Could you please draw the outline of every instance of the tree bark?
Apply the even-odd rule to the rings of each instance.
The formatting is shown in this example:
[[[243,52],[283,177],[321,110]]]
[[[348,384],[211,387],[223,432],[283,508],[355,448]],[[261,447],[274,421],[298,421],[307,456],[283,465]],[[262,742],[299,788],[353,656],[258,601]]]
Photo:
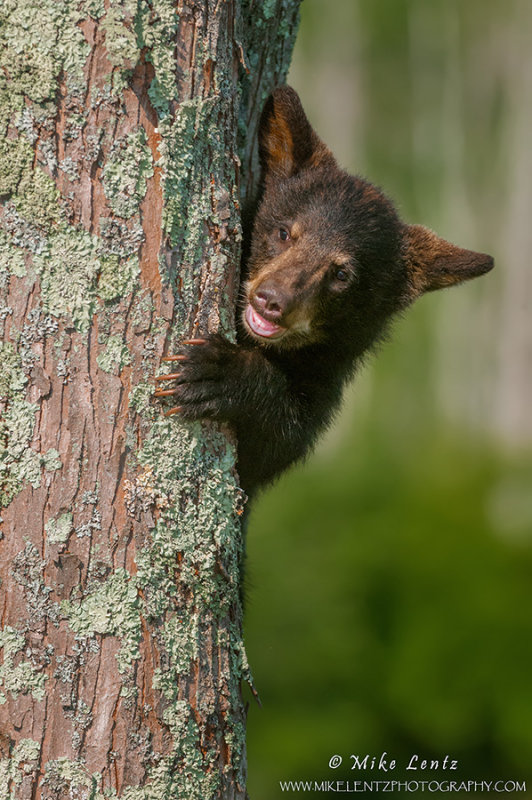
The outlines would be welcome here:
[[[285,77],[297,24],[298,0],[203,0],[136,2],[129,0],[6,0],[0,13],[0,503],[3,507],[0,578],[0,799],[102,798],[203,800],[246,797],[245,715],[240,681],[250,679],[242,637],[239,573],[242,545],[239,520],[245,498],[238,486],[231,433],[210,424],[181,424],[175,416],[166,418],[150,398],[160,359],[183,336],[218,330],[232,336],[241,238],[238,185],[245,200],[257,182],[256,128],[264,97]]]

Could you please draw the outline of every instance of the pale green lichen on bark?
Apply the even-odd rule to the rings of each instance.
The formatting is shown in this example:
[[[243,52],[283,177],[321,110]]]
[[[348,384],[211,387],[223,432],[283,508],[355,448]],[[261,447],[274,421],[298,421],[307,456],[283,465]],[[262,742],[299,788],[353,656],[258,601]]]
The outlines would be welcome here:
[[[138,455],[139,465],[152,476],[160,509],[160,514],[147,547],[140,552],[137,559],[138,579],[145,601],[147,619],[165,618],[165,623],[159,634],[169,661],[167,667],[155,673],[154,685],[168,702],[164,712],[164,720],[173,735],[175,752],[180,759],[180,776],[158,779],[151,773],[149,788],[124,795],[132,799],[170,796],[184,800],[216,797],[220,787],[220,775],[205,768],[216,754],[207,752],[202,756],[197,746],[201,736],[196,719],[197,712],[205,719],[216,710],[210,705],[215,699],[198,697],[198,707],[194,710],[188,702],[179,699],[179,678],[190,671],[207,632],[216,631],[214,644],[231,653],[232,675],[229,682],[236,694],[231,700],[232,710],[238,708],[238,688],[241,677],[248,678],[241,655],[243,645],[238,625],[229,626],[227,634],[219,632],[218,623],[231,617],[231,609],[238,602],[240,553],[238,540],[234,534],[235,509],[239,499],[239,491],[227,476],[231,474],[234,454],[228,443],[215,454],[206,447],[202,428],[199,424],[183,427],[161,418],[154,422],[150,435]],[[230,718],[226,722],[225,737],[234,747],[233,753],[242,753],[245,732],[242,723]],[[193,608],[183,607],[178,612],[171,610],[179,592],[185,590],[194,594]],[[200,473],[207,476],[202,483],[199,503],[190,493],[190,480]],[[175,584],[174,571],[178,556],[181,562],[179,587]],[[220,571],[219,562],[222,552],[225,566]]]
[[[119,673],[124,673],[131,667],[132,663],[140,657],[139,644],[141,637],[141,623],[139,615],[139,604],[137,579],[129,574],[125,569],[119,568],[104,581],[98,585],[79,602],[64,600],[61,607],[70,627],[81,640],[98,635],[110,635],[119,637],[121,644],[117,659]]]
[[[167,234],[175,259],[179,264],[179,277],[171,272],[162,253],[159,262],[160,272],[165,282],[180,281],[179,301],[175,310],[175,328],[177,332],[185,326],[186,309],[193,308],[197,301],[197,285],[205,260],[209,258],[209,272],[212,282],[218,281],[219,291],[218,306],[220,329],[228,338],[234,339],[233,310],[228,298],[224,296],[228,264],[236,255],[222,246],[213,251],[210,237],[213,230],[224,232],[229,228],[233,233],[234,241],[238,243],[241,239],[235,176],[227,188],[227,177],[223,178],[227,159],[219,127],[219,118],[223,115],[225,99],[221,93],[205,98],[181,102],[173,119],[166,118],[158,124],[162,135],[160,164],[163,170],[162,186],[165,203],[163,213],[163,229]],[[210,131],[209,137],[205,137],[205,130]]]
[[[150,547],[139,553],[138,570],[139,581],[146,591],[146,608],[150,617],[157,617],[171,608],[171,598],[176,596],[179,589],[175,584],[171,565],[175,563],[178,556],[182,557],[180,579],[181,585],[192,589],[200,602],[222,617],[227,611],[238,589],[238,544],[233,536],[234,515],[239,491],[229,477],[234,458],[234,450],[225,439],[217,443],[222,446],[215,452],[206,447],[202,426],[198,423],[186,427],[173,424],[172,420],[158,417],[137,457],[140,466],[152,474],[161,510],[159,518],[151,533]],[[213,579],[218,553],[221,546],[225,548],[224,555],[233,584],[232,589]],[[190,479],[204,473],[208,476],[202,486],[201,502],[196,504],[190,494]],[[205,531],[212,530],[214,521],[218,521],[211,538],[205,537]]]
[[[27,481],[35,488],[40,487],[43,468],[49,470],[58,469],[62,462],[57,463],[58,453],[54,448],[42,454],[31,448],[35,424],[35,414],[38,408],[36,404],[28,402],[22,394],[28,380],[22,368],[22,361],[13,344],[6,342],[0,342],[0,403],[5,404],[0,419],[0,507],[9,504]]]
[[[184,307],[189,307],[195,303],[195,279],[199,274],[202,262],[209,251],[210,229],[221,229],[228,225],[234,230],[239,229],[239,219],[235,209],[236,199],[225,187],[215,184],[213,204],[210,186],[205,184],[206,176],[223,176],[226,156],[218,128],[218,123],[224,101],[222,95],[214,95],[204,99],[187,100],[181,103],[173,119],[167,118],[159,122],[159,130],[162,136],[160,165],[163,169],[162,183],[165,202],[163,213],[163,229],[168,236],[170,244],[175,250],[181,266],[181,276],[186,279],[182,281],[181,294]],[[213,275],[226,273],[228,256],[223,252],[210,253],[210,268]],[[168,279],[164,263],[162,263],[163,276]],[[210,131],[210,136],[205,136],[205,130]]]
[[[42,168],[38,166],[34,169],[26,169],[21,176],[14,195],[13,204],[18,213],[27,221],[44,229],[48,229],[59,222],[61,214],[59,204],[59,193],[53,180],[46,174]]]
[[[111,800],[119,796],[113,788],[103,787],[102,774],[89,772],[84,761],[74,761],[65,757],[49,761],[45,764],[44,771],[43,786],[56,793],[56,797],[67,796],[78,797],[82,800]],[[175,774],[175,763],[172,755],[159,758],[157,764],[151,769],[149,785],[134,787],[125,787],[120,795],[122,800],[190,800],[197,796],[197,780],[196,771],[201,769],[201,755],[197,753],[196,763],[190,762],[191,771],[183,779]],[[177,717],[183,709],[183,715],[179,727],[182,737],[189,740],[192,752],[196,734],[185,711],[178,701],[175,711]],[[203,800],[216,796],[217,786],[212,778],[206,780],[202,774],[202,786],[207,793],[201,796]],[[4,800],[1,790],[2,786],[3,766],[8,780],[17,775],[10,761],[0,762],[0,799]],[[30,760],[29,756],[35,753],[34,758],[38,757],[38,752],[28,744],[16,752],[17,763]]]
[[[20,740],[15,746],[9,758],[0,760],[0,800],[15,800],[15,796],[12,789],[21,785],[26,766],[30,767],[32,762],[36,762],[40,753],[40,743],[31,739],[26,738]]]
[[[11,276],[22,278],[26,276],[26,270],[24,254],[20,249],[12,246],[10,239],[6,233],[0,229],[0,290],[5,289]]]
[[[138,213],[140,203],[147,191],[147,180],[153,176],[153,158],[147,143],[146,133],[142,127],[126,136],[115,141],[111,148],[103,170],[102,183],[111,208],[116,215],[123,218],[129,218]]]
[[[87,332],[100,299],[107,303],[118,301],[137,287],[139,271],[137,251],[142,239],[133,230],[127,234],[132,243],[121,252],[109,252],[113,245],[65,222],[62,201],[53,180],[43,167],[56,169],[54,152],[45,152],[44,141],[34,165],[37,124],[52,120],[56,113],[55,96],[60,75],[64,75],[68,91],[75,93],[85,89],[83,71],[90,47],[77,23],[88,13],[98,16],[102,10],[99,3],[87,3],[23,0],[6,0],[0,11],[0,194],[8,194],[0,231],[0,289],[5,289],[11,277],[24,278],[29,271],[40,278],[42,310],[50,316],[71,319],[77,331]],[[42,467],[55,470],[61,466],[55,450],[40,456],[29,447],[33,433],[37,406],[26,401],[19,390],[8,397],[1,421],[0,465],[1,503],[6,504],[29,482],[35,489],[39,486]],[[128,179],[114,173],[112,157],[107,188],[110,204],[128,215],[137,213],[153,169],[144,131],[132,132],[125,144]],[[102,358],[104,367],[114,371],[115,363],[128,363],[128,356],[111,342]],[[65,138],[84,124],[85,117],[79,114],[66,125]],[[64,158],[59,166],[77,180],[77,165]],[[10,375],[5,348],[0,355],[0,373]],[[29,360],[23,371],[27,377],[33,356],[29,347]]]
[[[167,756],[160,759],[156,766],[150,772],[150,782],[144,787],[126,787],[121,796],[121,800],[169,800],[170,797],[174,800],[207,800],[212,797],[216,797],[216,789],[210,786],[212,781],[203,773],[200,789],[205,791],[204,795],[198,794],[198,784],[194,773],[182,780],[175,772],[175,762],[173,756]]]
[[[54,229],[48,228],[48,236],[43,235],[47,227],[37,228],[37,237],[24,239],[20,232],[25,230],[22,224],[18,228],[18,234],[13,235],[10,246],[6,234],[0,244],[5,253],[6,263],[20,263],[17,258],[21,252],[18,247],[24,247],[32,253],[31,267],[40,278],[42,309],[51,316],[71,318],[76,329],[83,333],[87,331],[98,308],[98,298],[110,302],[119,300],[135,288],[139,272],[138,260],[135,256],[120,260],[118,255],[105,253],[101,240],[87,231],[60,223]],[[20,214],[14,218],[13,230],[19,220]],[[36,232],[30,228],[30,236]]]
[[[101,22],[101,26],[105,33],[105,41],[107,56],[110,62],[114,66],[127,68],[135,64],[139,55],[139,48],[136,34],[129,25],[137,10],[137,0],[111,0]]]
[[[155,0],[150,4],[140,4],[136,15],[134,24],[138,39],[139,47],[146,48],[146,57],[153,65],[155,74],[148,91],[151,102],[161,121],[168,114],[170,103],[174,99],[179,100],[176,96],[176,85],[175,38],[178,31],[180,18],[176,4],[173,0]]]
[[[100,218],[100,238],[65,224],[62,203],[46,170],[57,167],[55,153],[48,147],[33,166],[34,122],[55,115],[54,97],[61,72],[68,92],[80,90],[88,47],[77,23],[85,14],[100,21],[110,61],[116,68],[113,85],[91,93],[95,103],[121,92],[141,54],[156,70],[148,93],[158,114],[164,207],[163,229],[180,270],[183,288],[176,313],[174,335],[181,334],[187,306],[196,304],[195,282],[208,258],[214,279],[222,280],[233,250],[223,245],[213,254],[210,228],[230,228],[233,243],[238,225],[236,190],[228,178],[226,147],[219,129],[232,88],[215,53],[208,53],[206,41],[197,41],[196,66],[199,71],[209,57],[219,68],[214,95],[183,102],[176,95],[175,39],[180,23],[175,0],[155,0],[150,4],[127,0],[65,2],[26,0],[7,0],[3,13],[12,16],[13,26],[1,63],[21,64],[22,51],[17,49],[31,17],[43,13],[48,43],[39,42],[36,53],[30,56],[24,73],[7,83],[0,68],[0,91],[7,88],[7,104],[0,108],[0,141],[8,123],[21,135],[14,151],[10,143],[0,157],[13,160],[15,176],[9,177],[7,223],[0,235],[0,282],[25,276],[34,272],[41,278],[42,308],[49,316],[71,318],[78,331],[87,333],[95,312],[99,314],[99,369],[117,374],[132,358],[120,336],[111,335],[105,307],[139,288],[138,250],[143,241],[138,211],[154,166],[142,128],[115,143],[102,167],[104,192],[115,218]],[[243,498],[233,476],[234,450],[223,434],[200,424],[186,425],[162,417],[149,402],[152,385],[144,382],[132,388],[128,403],[152,428],[137,456],[137,478],[128,495],[128,513],[157,508],[157,521],[138,557],[136,577],[119,568],[104,580],[91,580],[86,596],[62,604],[70,628],[87,647],[96,647],[102,636],[118,637],[123,642],[117,657],[119,672],[125,677],[139,656],[140,612],[151,625],[169,664],[155,674],[155,686],[166,702],[162,716],[173,738],[173,750],[150,769],[146,786],[124,788],[123,800],[208,800],[219,792],[221,776],[210,768],[217,754],[200,749],[202,731],[196,719],[213,713],[212,699],[198,698],[197,709],[179,697],[178,684],[196,660],[206,632],[214,632],[214,645],[230,655],[229,710],[224,733],[237,772],[244,748],[244,728],[240,714],[239,681],[250,676],[240,629],[232,609],[238,606],[240,545],[235,529]],[[83,762],[58,759],[45,765],[44,785],[95,800],[117,796],[113,790],[103,790],[100,773],[89,774]],[[62,514],[46,522],[46,544],[63,545],[72,533],[72,515]],[[0,369],[0,382],[17,375],[19,396],[25,391],[32,355],[25,360]],[[87,118],[79,113],[66,121],[65,138],[77,138]],[[177,607],[176,564],[182,589],[193,594],[193,605]],[[18,406],[32,436],[36,405]],[[78,179],[77,165],[65,158],[58,167],[74,181]],[[258,16],[267,23],[274,16],[275,0],[267,0]],[[224,332],[229,333],[231,313],[221,302],[219,316]],[[58,468],[57,451],[49,451],[38,465]],[[100,521],[92,519],[74,532],[87,537]],[[15,474],[15,494],[32,474]],[[5,768],[18,775],[17,751]],[[161,259],[163,282],[176,280]],[[46,604],[49,590],[37,581]],[[124,683],[122,697],[135,691]],[[7,411],[18,402],[10,394]],[[139,298],[132,307],[141,315]],[[95,153],[102,139],[95,137]],[[42,35],[32,31],[30,41]],[[38,602],[30,593],[28,604]]]
[[[98,284],[98,293],[100,298],[106,302],[110,302],[118,300],[128,295],[137,287],[140,270],[137,256],[133,256],[121,259],[115,254],[104,255],[100,256],[100,272]]]
[[[217,754],[199,747],[203,732],[196,721],[216,713],[212,699],[199,694],[196,708],[178,697],[181,677],[192,670],[207,633],[214,633],[214,644],[229,653],[231,677],[223,676],[230,694],[228,715],[224,724],[224,735],[234,759],[231,767],[239,772],[245,733],[240,716],[239,683],[247,675],[239,622],[230,623],[233,608],[238,607],[240,546],[235,530],[236,510],[242,499],[233,479],[234,450],[222,434],[197,424],[182,426],[174,419],[154,418],[141,389],[130,401],[151,423],[151,429],[137,457],[139,463],[137,485],[131,488],[131,514],[138,503],[149,501],[159,509],[157,521],[137,559],[137,575],[148,621],[165,620],[156,635],[168,657],[166,667],[155,672],[154,685],[167,701],[163,715],[175,742],[172,759],[151,769],[147,786],[127,789],[123,797],[132,800],[170,797],[185,800],[205,800],[219,795],[222,775],[209,768]],[[159,115],[160,153],[164,205],[162,226],[179,267],[179,303],[175,311],[175,335],[184,334],[185,310],[197,303],[197,282],[206,258],[210,258],[211,276],[225,275],[230,251],[212,252],[211,230],[238,229],[236,194],[224,188],[227,181],[227,154],[219,127],[226,100],[223,93],[185,101],[175,96],[175,63],[165,40],[174,38],[178,23],[172,3],[157,3],[159,42],[153,36],[154,28],[138,26],[140,40],[150,48],[145,58],[155,66],[155,76],[148,93]],[[199,40],[196,53],[198,69],[211,54]],[[159,260],[163,281],[173,282],[178,277],[169,271],[166,259]],[[192,594],[193,602],[175,609],[175,604],[182,592]],[[222,298],[220,318],[227,334],[231,315],[225,315]],[[175,566],[179,563],[179,588],[175,582]],[[174,101],[178,102],[172,117],[168,111]],[[227,627],[222,633],[218,625],[223,622]]]
[[[69,536],[73,529],[73,516],[71,512],[67,512],[47,521],[45,525],[45,532],[47,540],[50,544],[65,544],[68,540]]]
[[[59,625],[61,614],[59,604],[51,599],[52,587],[45,584],[44,571],[46,563],[33,543],[27,542],[23,550],[19,551],[11,562],[11,573],[16,584],[21,587],[26,605],[27,617],[31,624],[38,626],[46,620],[55,626]]]
[[[108,338],[106,344],[105,350],[97,356],[97,360],[98,366],[105,372],[117,374],[127,365],[131,364],[131,356],[127,345],[123,340],[121,336],[115,335]]]
[[[97,287],[96,282],[100,267],[98,256],[98,238],[85,231],[65,226],[61,229],[49,235],[45,249],[41,253],[33,255],[33,266],[40,277],[43,308],[48,313],[57,317],[70,316],[77,330],[85,333],[90,326],[97,301]]]
[[[160,149],[163,172],[162,184],[166,201],[163,213],[163,229],[168,235],[172,246],[183,246],[183,234],[192,227],[195,233],[196,225],[188,219],[191,212],[198,219],[202,219],[205,212],[206,198],[201,192],[202,183],[197,181],[197,175],[204,175],[204,164],[198,163],[198,131],[206,129],[208,110],[216,102],[216,98],[210,98],[206,101],[195,99],[182,102],[173,119],[167,118],[159,123],[159,130],[162,136]],[[196,261],[198,253],[188,254]],[[193,235],[189,237],[194,241],[199,237]]]
[[[129,396],[129,406],[136,411],[139,415],[151,420],[155,419],[156,413],[154,410],[152,402],[153,392],[153,383],[140,383],[133,387]]]
[[[7,625],[0,633],[0,651],[3,657],[3,662],[0,668],[0,704],[4,704],[7,700],[7,693],[15,699],[21,694],[31,694],[36,701],[42,701],[45,696],[45,684],[47,677],[43,672],[38,670],[30,661],[24,660],[25,642],[25,637],[23,633]]]
[[[102,777],[100,773],[90,773],[82,760],[75,761],[64,757],[48,761],[45,765],[44,776],[42,782],[43,786],[53,793],[53,797],[70,797],[82,800],[107,800],[117,796],[116,792],[102,789]]]
[[[30,170],[33,159],[33,148],[30,143],[22,139],[11,141],[4,137],[0,142],[0,195],[12,194],[17,188],[21,180],[22,176]]]
[[[84,14],[97,20],[104,14],[105,10],[105,5],[104,0],[82,0],[80,7],[80,12]]]
[[[42,455],[42,462],[43,466],[46,471],[53,471],[61,469],[62,464],[59,452],[55,448],[51,448]]]
[[[37,103],[54,100],[57,77],[62,69],[69,75],[72,81],[83,82],[83,68],[91,48],[76,23],[83,18],[78,9],[79,3],[74,0],[58,3],[53,0],[3,0],[0,20],[3,24],[2,45],[0,49],[0,91],[4,85],[8,88],[7,96],[11,106],[21,110],[21,99],[26,97]]]

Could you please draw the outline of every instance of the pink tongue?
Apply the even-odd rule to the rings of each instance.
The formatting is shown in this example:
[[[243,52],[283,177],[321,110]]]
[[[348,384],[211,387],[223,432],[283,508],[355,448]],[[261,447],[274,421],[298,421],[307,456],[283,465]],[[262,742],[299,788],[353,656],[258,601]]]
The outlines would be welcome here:
[[[246,319],[251,329],[259,336],[270,337],[284,330],[281,326],[275,324],[265,319],[255,311],[256,310],[249,303],[245,311]]]

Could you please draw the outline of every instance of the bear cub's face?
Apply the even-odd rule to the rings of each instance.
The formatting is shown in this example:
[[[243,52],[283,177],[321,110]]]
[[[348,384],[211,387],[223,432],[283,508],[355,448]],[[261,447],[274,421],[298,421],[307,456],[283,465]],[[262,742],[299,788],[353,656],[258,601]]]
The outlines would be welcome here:
[[[367,334],[376,335],[394,313],[405,307],[422,293],[477,276],[489,270],[494,264],[489,256],[455,247],[421,226],[403,225],[391,202],[373,185],[340,169],[332,154],[311,128],[296,92],[287,86],[275,90],[266,105],[260,125],[260,147],[263,193],[254,224],[242,316],[245,330],[259,345],[287,349],[294,349],[333,339],[353,342]]]
[[[375,187],[336,168],[313,167],[285,179],[269,179],[255,222],[246,290],[247,303],[244,312],[244,321],[250,334],[261,343],[287,348],[296,348],[343,335],[353,340],[353,325],[366,323],[368,315],[380,319],[396,310],[405,278],[405,269],[400,257],[401,239],[401,224],[391,204]],[[345,325],[351,332],[343,331]]]

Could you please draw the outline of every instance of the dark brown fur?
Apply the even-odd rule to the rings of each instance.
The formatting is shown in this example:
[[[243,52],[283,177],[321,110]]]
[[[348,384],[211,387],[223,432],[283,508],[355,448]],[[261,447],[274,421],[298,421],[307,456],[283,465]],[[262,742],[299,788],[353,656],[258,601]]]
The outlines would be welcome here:
[[[206,417],[233,424],[238,440],[238,466],[243,487],[250,494],[276,477],[293,462],[304,457],[338,408],[343,387],[366,352],[382,337],[390,320],[422,294],[484,274],[494,265],[490,256],[455,247],[424,227],[401,223],[392,203],[375,186],[340,169],[330,151],[311,128],[295,90],[282,86],[268,99],[261,122],[260,149],[264,185],[243,267],[243,297],[236,346],[218,335],[184,345],[179,355],[180,369],[171,391],[177,405],[169,413],[178,412],[187,419]]]

